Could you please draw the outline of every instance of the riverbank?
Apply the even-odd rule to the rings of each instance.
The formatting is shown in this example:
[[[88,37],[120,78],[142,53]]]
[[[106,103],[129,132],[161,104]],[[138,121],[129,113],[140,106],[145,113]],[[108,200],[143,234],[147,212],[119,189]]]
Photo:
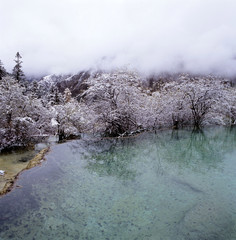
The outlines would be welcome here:
[[[27,162],[20,162],[17,164],[15,164],[11,166],[11,169],[8,168],[5,172],[3,176],[0,176],[0,196],[4,195],[11,191],[14,186],[15,181],[17,180],[20,173],[24,171],[34,167],[40,164],[43,160],[45,155],[49,150],[50,148],[48,147],[43,149],[38,153],[38,154],[29,161]]]

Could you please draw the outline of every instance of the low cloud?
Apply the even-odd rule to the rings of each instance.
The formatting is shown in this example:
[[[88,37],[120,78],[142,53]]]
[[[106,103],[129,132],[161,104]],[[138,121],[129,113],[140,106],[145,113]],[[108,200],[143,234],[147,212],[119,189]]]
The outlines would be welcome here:
[[[128,65],[147,73],[166,71],[190,71],[196,73],[211,73],[230,76],[236,74],[236,2],[232,0],[167,0],[163,1],[159,0],[75,0],[33,0],[0,0],[0,58],[9,72],[14,66],[14,57],[17,51],[21,53],[24,62],[23,67],[26,74],[70,73],[90,68],[110,68]]]

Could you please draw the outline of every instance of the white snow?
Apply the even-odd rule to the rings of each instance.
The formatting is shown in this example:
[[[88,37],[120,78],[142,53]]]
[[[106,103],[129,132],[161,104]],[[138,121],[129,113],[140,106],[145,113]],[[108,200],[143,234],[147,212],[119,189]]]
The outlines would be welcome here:
[[[52,127],[59,125],[59,124],[53,117],[51,120],[51,126],[54,126]]]

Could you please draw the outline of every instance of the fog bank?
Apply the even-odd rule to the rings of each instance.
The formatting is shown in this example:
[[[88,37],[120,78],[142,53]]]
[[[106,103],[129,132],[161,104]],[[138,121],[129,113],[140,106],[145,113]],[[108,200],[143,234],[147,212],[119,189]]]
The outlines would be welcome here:
[[[232,0],[145,0],[62,0],[58,1],[54,0],[47,1],[43,0],[0,0],[0,58],[7,70],[11,71],[14,65],[14,56],[18,50],[23,58],[23,69],[26,74],[73,73],[90,68],[102,68],[106,69],[128,65],[146,73],[166,71],[190,71],[194,73],[210,73],[224,75],[236,75],[236,1]]]

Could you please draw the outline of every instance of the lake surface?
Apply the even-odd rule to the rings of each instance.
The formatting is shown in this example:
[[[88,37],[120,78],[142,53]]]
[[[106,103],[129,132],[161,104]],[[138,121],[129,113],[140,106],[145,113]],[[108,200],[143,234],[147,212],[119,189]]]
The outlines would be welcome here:
[[[177,131],[166,131],[155,133],[146,133],[133,138],[97,140],[85,136],[78,140],[54,146],[43,164],[21,174],[17,183],[19,187],[0,199],[0,240],[12,239],[37,240],[55,239],[108,240],[118,239],[123,240],[236,240],[236,128],[212,128],[200,133],[185,130]]]

